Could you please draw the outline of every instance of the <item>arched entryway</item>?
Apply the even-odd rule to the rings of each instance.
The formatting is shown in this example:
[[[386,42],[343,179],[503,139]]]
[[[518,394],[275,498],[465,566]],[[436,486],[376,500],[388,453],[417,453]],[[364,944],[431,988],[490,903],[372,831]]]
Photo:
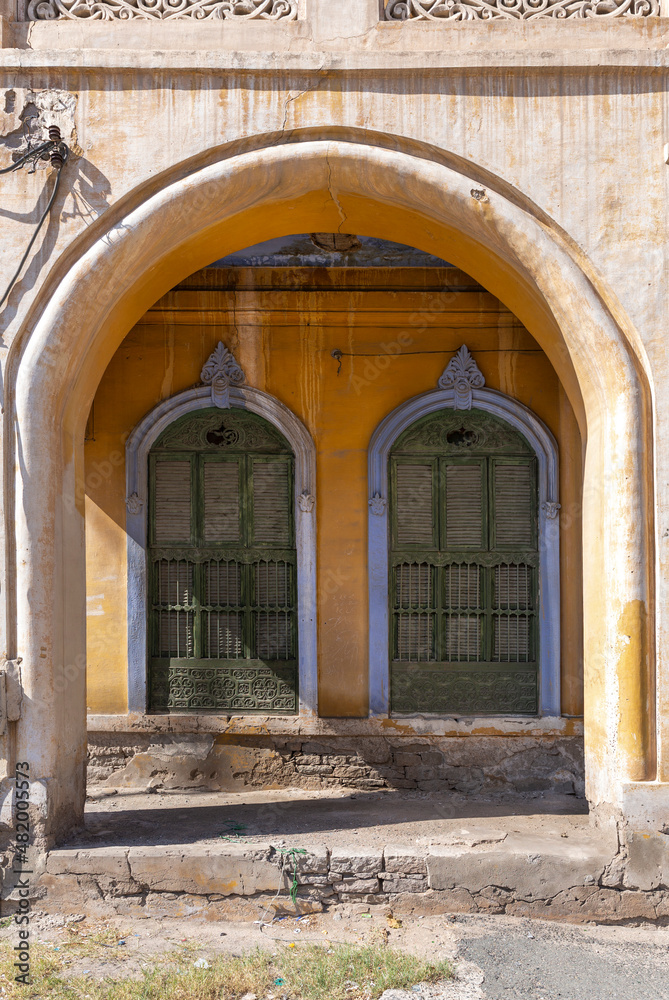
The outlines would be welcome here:
[[[585,546],[586,763],[590,803],[620,808],[623,784],[655,777],[654,711],[650,403],[641,352],[619,311],[565,235],[507,184],[431,149],[384,138],[353,141],[350,135],[338,140],[296,136],[299,141],[238,152],[170,181],[148,199],[139,192],[92,235],[62,278],[54,280],[14,351],[9,366],[6,413],[13,428],[6,461],[14,483],[6,498],[15,529],[9,600],[10,652],[23,657],[25,686],[24,715],[18,727],[17,752],[20,759],[29,745],[35,778],[44,782],[43,833],[47,838],[68,829],[82,813],[84,790],[85,727],[83,670],[76,671],[63,692],[62,672],[80,660],[84,647],[83,517],[80,490],[84,422],[96,387],[111,356],[130,327],[156,298],[182,277],[231,250],[281,233],[305,231],[356,231],[400,241],[446,257],[479,280],[510,307],[545,350],[560,377],[587,438],[583,519]]]

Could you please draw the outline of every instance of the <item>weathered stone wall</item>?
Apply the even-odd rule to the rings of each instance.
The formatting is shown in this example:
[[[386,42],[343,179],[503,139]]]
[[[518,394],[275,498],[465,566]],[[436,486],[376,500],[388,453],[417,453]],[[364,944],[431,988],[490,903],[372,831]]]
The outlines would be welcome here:
[[[314,789],[342,786],[369,791],[390,788],[491,794],[506,792],[529,794],[552,793],[583,795],[583,742],[581,737],[524,738],[520,737],[375,737],[369,738],[321,737],[314,739],[275,737],[219,737],[212,735],[161,735],[90,732],[89,736],[88,773],[89,788],[101,784],[114,787],[235,789],[295,787]]]
[[[663,861],[652,886],[648,884],[647,858],[618,853],[606,838],[577,841],[528,839],[493,830],[486,834],[456,837],[421,851],[405,846],[389,845],[382,849],[314,847],[294,857],[272,844],[265,847],[226,845],[223,849],[138,847],[129,849],[59,850],[50,854],[36,890],[36,904],[42,909],[64,913],[84,910],[90,915],[111,915],[258,919],[260,913],[311,912],[343,904],[388,905],[396,915],[410,911],[428,913],[504,913],[515,916],[615,923],[669,921],[669,846],[652,837],[655,856]],[[298,885],[295,905],[288,894],[295,873]],[[4,908],[10,912],[13,904],[10,898]]]

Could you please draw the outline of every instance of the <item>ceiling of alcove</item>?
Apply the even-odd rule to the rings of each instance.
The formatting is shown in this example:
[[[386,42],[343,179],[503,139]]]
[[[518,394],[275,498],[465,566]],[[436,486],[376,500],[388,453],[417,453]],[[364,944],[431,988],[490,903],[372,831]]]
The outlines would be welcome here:
[[[453,266],[440,258],[403,244],[371,237],[340,234],[315,233],[290,235],[263,242],[235,252],[213,263],[211,267],[219,268],[242,267],[324,267],[328,268],[365,267],[448,267]],[[328,244],[336,244],[337,249],[327,249]],[[343,246],[348,249],[338,249]]]

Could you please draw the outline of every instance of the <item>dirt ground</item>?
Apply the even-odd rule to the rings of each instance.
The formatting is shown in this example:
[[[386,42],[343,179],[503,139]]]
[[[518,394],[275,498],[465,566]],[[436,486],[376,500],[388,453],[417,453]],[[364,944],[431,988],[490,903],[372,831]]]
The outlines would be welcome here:
[[[423,993],[437,1000],[666,1000],[669,996],[669,927],[579,926],[501,917],[454,916],[403,916],[401,928],[391,926],[387,908],[377,906],[370,915],[361,904],[307,917],[279,919],[270,925],[193,920],[113,919],[104,923],[110,944],[87,946],[87,940],[101,931],[104,926],[84,918],[34,915],[31,939],[68,952],[70,956],[69,972],[98,979],[136,975],[166,952],[183,955],[194,962],[223,953],[239,955],[257,946],[274,952],[286,944],[386,941],[389,946],[432,958],[449,958],[454,962],[456,979],[438,992]],[[0,931],[0,939],[11,940],[16,930],[10,926]],[[396,994],[397,999],[421,996],[417,992]],[[117,932],[109,937],[110,927]]]

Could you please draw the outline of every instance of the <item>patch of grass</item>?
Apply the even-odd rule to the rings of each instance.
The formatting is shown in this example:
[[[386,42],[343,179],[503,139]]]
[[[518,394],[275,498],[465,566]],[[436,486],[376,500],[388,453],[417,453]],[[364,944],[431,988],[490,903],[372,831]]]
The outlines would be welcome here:
[[[123,946],[118,946],[118,941],[123,940],[127,937],[126,933],[108,925],[96,927],[83,926],[79,924],[72,924],[67,927],[67,938],[62,945],[63,950],[80,957],[93,957],[100,953],[102,949],[115,949],[122,951]]]
[[[351,945],[338,946],[326,950],[318,945],[308,945],[301,948],[284,952],[279,963],[285,983],[281,991],[298,1000],[349,1000],[366,997],[377,998],[387,989],[409,989],[420,981],[433,982],[451,977],[452,971],[448,962],[427,962],[405,953],[376,945],[362,947]]]
[[[28,987],[14,983],[13,954],[9,945],[3,945],[0,951],[0,982],[3,1000],[122,1000],[237,1000],[247,993],[254,993],[262,1000],[271,993],[279,1000],[283,996],[296,1000],[377,1000],[386,988],[406,989],[421,981],[433,982],[451,977],[452,972],[448,962],[431,963],[385,947],[374,945],[363,947],[352,945],[335,946],[305,945],[295,948],[282,948],[275,957],[257,948],[242,957],[222,956],[212,960],[209,968],[196,968],[180,954],[168,953],[164,957],[171,965],[162,966],[154,961],[139,978],[97,980],[88,976],[67,976],[67,959],[40,944],[31,946],[32,985]],[[276,978],[284,981],[275,985]]]

